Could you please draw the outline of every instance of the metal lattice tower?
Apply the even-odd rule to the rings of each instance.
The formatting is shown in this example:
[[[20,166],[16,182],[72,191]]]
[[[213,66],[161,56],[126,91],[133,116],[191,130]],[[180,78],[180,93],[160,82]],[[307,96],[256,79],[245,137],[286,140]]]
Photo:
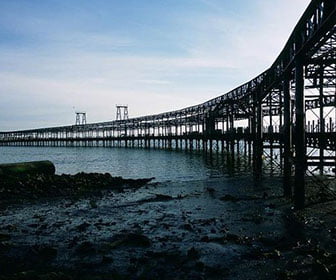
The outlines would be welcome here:
[[[76,112],[76,125],[85,125],[87,123],[86,120],[86,112]]]
[[[128,113],[128,105],[116,105],[117,110],[116,115],[116,120],[125,120],[129,118]],[[123,110],[123,115],[122,113]]]

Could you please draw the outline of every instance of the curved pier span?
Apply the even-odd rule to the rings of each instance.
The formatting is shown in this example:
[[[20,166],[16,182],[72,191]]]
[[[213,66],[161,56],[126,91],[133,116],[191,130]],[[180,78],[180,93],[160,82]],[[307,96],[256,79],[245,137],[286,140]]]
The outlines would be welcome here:
[[[170,112],[123,120],[18,131],[0,132],[0,146],[113,146],[178,149],[197,149],[209,153],[224,152],[232,157],[242,149],[246,156],[252,161],[255,174],[260,176],[265,157],[273,158],[277,154],[284,178],[284,195],[291,197],[293,188],[295,207],[302,208],[305,202],[305,176],[307,172],[318,170],[322,174],[328,170],[335,171],[336,165],[336,0],[312,0],[290,36],[284,48],[271,67],[250,81],[225,94],[198,105]]]

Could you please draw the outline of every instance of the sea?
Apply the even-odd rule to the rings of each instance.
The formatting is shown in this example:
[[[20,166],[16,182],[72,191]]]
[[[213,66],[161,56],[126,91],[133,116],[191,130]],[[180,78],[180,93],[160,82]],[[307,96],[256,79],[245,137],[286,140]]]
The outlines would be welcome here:
[[[139,149],[135,148],[87,147],[14,147],[2,146],[0,149],[0,163],[10,163],[32,161],[49,160],[53,162],[56,168],[56,174],[75,174],[79,172],[90,172],[109,173],[113,176],[121,176],[125,178],[148,178],[155,177],[155,181],[160,182],[165,182],[169,181],[180,182],[200,180],[230,176],[237,176],[250,173],[251,168],[245,161],[240,160],[235,164],[232,163],[228,164],[224,155],[215,153],[211,156],[201,153],[181,151],[172,151],[156,149]]]

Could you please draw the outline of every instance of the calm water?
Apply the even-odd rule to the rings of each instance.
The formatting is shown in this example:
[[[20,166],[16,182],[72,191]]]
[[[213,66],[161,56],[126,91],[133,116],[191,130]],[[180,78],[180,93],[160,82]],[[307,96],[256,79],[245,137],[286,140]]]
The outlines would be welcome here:
[[[228,175],[228,172],[219,156],[210,160],[210,159],[198,154],[160,150],[153,150],[113,148],[82,148],[42,147],[0,147],[0,163],[18,162],[40,160],[51,160],[55,165],[57,174],[66,173],[74,174],[78,172],[108,172],[115,176],[122,176],[126,178],[136,178],[155,177],[157,181],[179,181],[200,180],[204,179],[224,176]]]

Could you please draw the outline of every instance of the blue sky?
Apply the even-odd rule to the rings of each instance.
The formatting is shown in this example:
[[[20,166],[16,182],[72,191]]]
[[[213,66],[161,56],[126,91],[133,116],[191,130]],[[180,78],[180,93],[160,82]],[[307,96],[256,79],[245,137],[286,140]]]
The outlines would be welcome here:
[[[282,48],[299,18],[309,4],[309,0],[237,0],[233,1],[215,0],[98,0],[94,1],[76,0],[0,0],[0,130],[18,129],[69,124],[74,123],[74,110],[85,110],[89,122],[113,120],[115,116],[115,104],[128,104],[130,115],[135,116],[172,110],[202,102],[226,92],[252,78],[270,66]]]

